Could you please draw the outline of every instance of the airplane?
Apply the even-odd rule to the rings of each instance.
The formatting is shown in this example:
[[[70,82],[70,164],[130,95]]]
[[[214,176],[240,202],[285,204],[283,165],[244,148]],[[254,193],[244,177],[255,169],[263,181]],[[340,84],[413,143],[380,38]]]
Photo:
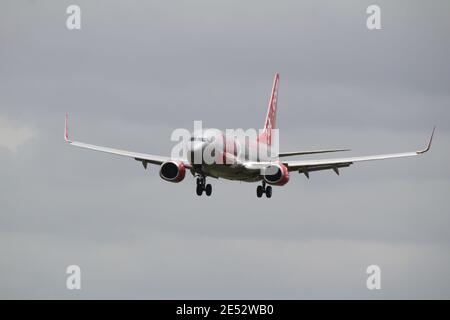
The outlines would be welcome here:
[[[204,132],[194,133],[186,147],[187,154],[185,158],[178,158],[134,152],[89,144],[70,140],[68,132],[68,117],[66,113],[64,138],[66,142],[72,146],[127,157],[141,162],[146,170],[148,164],[160,166],[159,175],[163,180],[179,184],[184,178],[187,170],[196,178],[196,193],[199,197],[204,193],[209,197],[212,193],[212,185],[206,182],[207,177],[250,182],[262,182],[257,186],[256,194],[260,199],[264,193],[267,198],[272,198],[272,186],[282,186],[288,183],[290,178],[290,173],[295,171],[305,175],[308,180],[311,172],[326,170],[333,170],[338,176],[340,173],[339,169],[348,167],[359,162],[397,158],[412,157],[424,154],[430,150],[436,126],[434,127],[427,145],[424,149],[410,152],[329,159],[307,160],[283,160],[287,157],[348,151],[348,149],[314,150],[310,151],[299,151],[278,153],[278,157],[271,159],[254,157],[248,149],[235,141],[230,141],[234,146],[232,153],[221,146],[222,157],[233,160],[222,163],[207,163],[202,160],[194,162],[195,154],[203,151],[217,142]],[[277,72],[275,76],[263,129],[257,138],[256,144],[249,147],[266,148],[272,144],[271,132],[276,128],[276,122],[278,95],[278,90],[280,78]]]

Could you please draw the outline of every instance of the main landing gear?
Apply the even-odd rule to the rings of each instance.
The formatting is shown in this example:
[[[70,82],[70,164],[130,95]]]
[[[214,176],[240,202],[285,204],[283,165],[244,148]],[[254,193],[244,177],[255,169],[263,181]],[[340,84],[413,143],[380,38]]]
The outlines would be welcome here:
[[[271,198],[272,194],[272,188],[271,186],[267,186],[266,188],[266,183],[263,179],[262,185],[259,185],[257,188],[256,193],[258,198],[261,198],[264,192],[267,198]]]
[[[201,196],[204,190],[207,196],[210,196],[212,193],[212,188],[211,184],[206,184],[206,177],[204,176],[199,176],[196,181],[197,186],[196,187],[196,194],[199,196]]]

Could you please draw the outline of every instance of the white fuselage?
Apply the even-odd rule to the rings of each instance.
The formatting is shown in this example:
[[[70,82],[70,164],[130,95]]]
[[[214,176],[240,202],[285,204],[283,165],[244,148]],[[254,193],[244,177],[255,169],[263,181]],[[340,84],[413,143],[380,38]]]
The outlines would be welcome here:
[[[214,139],[206,134],[194,134],[190,143],[186,145],[187,155],[187,159],[192,166],[191,174],[201,174],[217,178],[222,178],[230,180],[236,180],[252,182],[261,180],[260,170],[249,170],[243,164],[250,161],[263,161],[272,159],[269,155],[270,150],[265,143],[261,143],[256,139],[248,140],[246,142],[236,138],[225,138],[224,133],[220,139]]]

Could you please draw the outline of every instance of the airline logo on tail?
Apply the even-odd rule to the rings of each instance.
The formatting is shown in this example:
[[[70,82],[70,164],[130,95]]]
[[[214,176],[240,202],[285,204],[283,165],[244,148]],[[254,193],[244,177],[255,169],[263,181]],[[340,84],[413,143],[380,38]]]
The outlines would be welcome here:
[[[272,129],[276,129],[276,124],[277,102],[278,98],[279,76],[278,72],[275,76],[274,82],[269,102],[268,110],[264,126],[264,131],[260,138],[260,142],[264,142],[268,145],[272,145]]]

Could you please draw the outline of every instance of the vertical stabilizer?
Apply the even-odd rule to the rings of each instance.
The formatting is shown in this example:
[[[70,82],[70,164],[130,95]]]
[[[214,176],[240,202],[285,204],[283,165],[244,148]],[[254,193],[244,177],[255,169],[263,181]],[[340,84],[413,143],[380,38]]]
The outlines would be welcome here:
[[[271,94],[270,97],[267,113],[264,125],[264,129],[263,133],[259,136],[259,141],[267,144],[271,146],[272,142],[271,135],[272,137],[271,130],[276,128],[276,122],[277,108],[278,96],[279,78],[279,74],[276,72],[275,76]]]

